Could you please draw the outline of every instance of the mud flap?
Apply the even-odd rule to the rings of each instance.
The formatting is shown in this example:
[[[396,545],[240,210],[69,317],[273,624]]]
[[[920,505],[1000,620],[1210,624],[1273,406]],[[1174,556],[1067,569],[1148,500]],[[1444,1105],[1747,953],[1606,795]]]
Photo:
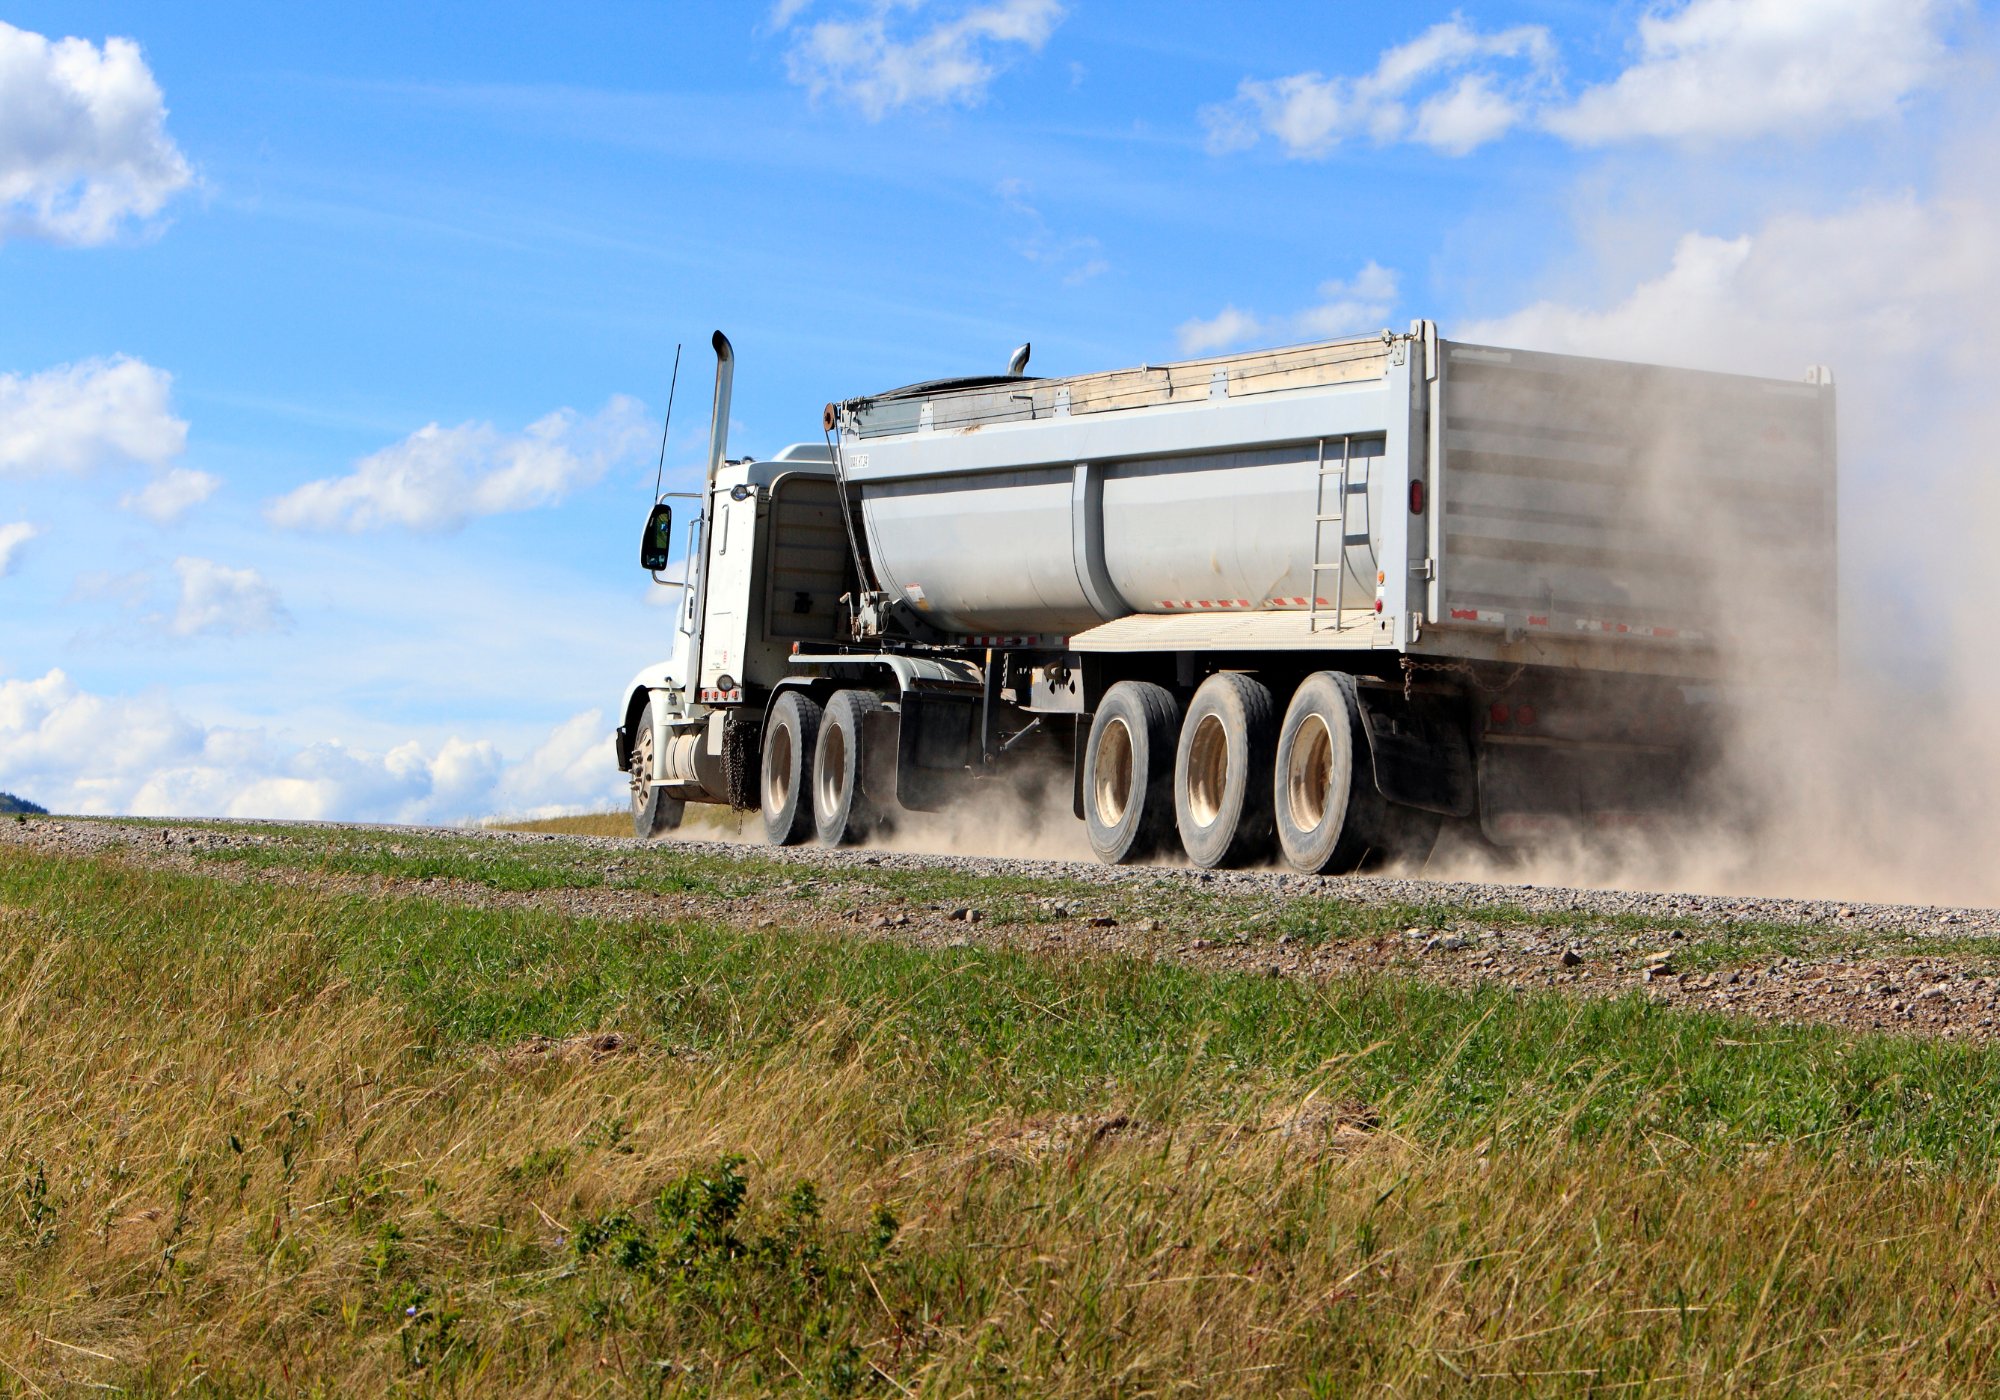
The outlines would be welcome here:
[[[1471,816],[1476,804],[1475,770],[1463,726],[1448,706],[1422,700],[1404,701],[1402,697],[1363,686],[1359,694],[1377,789],[1391,802],[1453,817]]]
[[[948,806],[963,789],[975,756],[980,712],[977,699],[935,696],[912,691],[903,694],[896,746],[895,792],[901,807],[917,811],[938,811]]]
[[[1491,741],[1482,745],[1478,765],[1479,825],[1488,839],[1499,845],[1520,845],[1547,840],[1657,829],[1683,803],[1686,764],[1682,753],[1668,749],[1533,745]]]

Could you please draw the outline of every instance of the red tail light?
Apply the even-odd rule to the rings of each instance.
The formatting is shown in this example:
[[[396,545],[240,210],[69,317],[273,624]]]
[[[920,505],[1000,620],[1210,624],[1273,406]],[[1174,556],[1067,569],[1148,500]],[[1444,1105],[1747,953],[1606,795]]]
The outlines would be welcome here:
[[[1409,509],[1412,514],[1422,514],[1425,507],[1425,500],[1426,496],[1424,483],[1420,478],[1410,481],[1409,488]]]
[[[1519,726],[1524,728],[1533,726],[1537,718],[1537,713],[1533,705],[1524,703],[1516,708],[1515,717]]]
[[[1503,703],[1495,702],[1490,706],[1489,720],[1492,727],[1500,728],[1509,725],[1511,714],[1509,707]]]

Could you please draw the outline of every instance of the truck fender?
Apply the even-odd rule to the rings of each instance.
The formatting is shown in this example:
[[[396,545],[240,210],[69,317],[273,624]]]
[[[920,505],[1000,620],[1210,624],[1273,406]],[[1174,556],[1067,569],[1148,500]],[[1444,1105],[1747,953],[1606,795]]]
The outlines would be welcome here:
[[[1477,777],[1464,725],[1452,702],[1432,697],[1405,699],[1395,691],[1363,685],[1358,691],[1377,789],[1386,799],[1410,807],[1460,818],[1471,815],[1476,805]]]
[[[652,692],[644,687],[635,687],[629,694],[622,711],[622,721],[613,734],[617,762],[620,772],[628,769],[638,724]],[[656,753],[658,750],[658,736],[656,735]]]

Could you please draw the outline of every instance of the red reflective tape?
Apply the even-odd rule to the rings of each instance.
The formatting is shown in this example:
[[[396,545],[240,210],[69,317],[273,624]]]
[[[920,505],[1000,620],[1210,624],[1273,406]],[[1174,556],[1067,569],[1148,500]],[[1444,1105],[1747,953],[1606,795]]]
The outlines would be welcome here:
[[[1528,625],[1535,626],[1549,626],[1549,617],[1541,615],[1529,615],[1527,619]]]
[[[1450,617],[1455,620],[1478,620],[1478,612],[1473,610],[1454,608],[1450,610]]]

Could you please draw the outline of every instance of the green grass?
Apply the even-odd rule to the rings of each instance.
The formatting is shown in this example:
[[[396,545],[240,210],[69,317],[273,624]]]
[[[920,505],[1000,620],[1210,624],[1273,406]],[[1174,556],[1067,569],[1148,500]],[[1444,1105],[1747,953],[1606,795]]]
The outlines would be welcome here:
[[[1728,1151],[1794,1138],[1831,1150],[1975,1171],[2000,1170],[2000,1052],[1916,1039],[1848,1036],[1828,1028],[1771,1026],[1659,1008],[1640,995],[1592,1001],[1492,987],[1461,990],[1393,976],[1322,984],[1245,974],[1221,974],[1121,957],[1052,959],[980,946],[937,950],[767,930],[754,937],[717,922],[607,922],[415,899],[325,901],[151,872],[5,856],[0,899],[65,910],[61,927],[106,968],[169,968],[253,945],[288,907],[310,909],[316,942],[357,987],[386,996],[436,1044],[496,1044],[617,1024],[685,1053],[735,1060],[781,1053],[812,1025],[854,1025],[859,1053],[921,1068],[906,1097],[904,1148],[966,1114],[1129,1105],[1149,1117],[1236,1112],[1274,1092],[1353,1094],[1381,1107],[1397,1129],[1456,1144],[1562,1124],[1580,1142],[1661,1132]],[[135,924],[114,917],[122,908],[153,906],[161,915]],[[171,912],[197,900],[207,913],[195,928]]]
[[[0,1387],[136,1393],[987,1394],[1046,1395],[1641,1390],[1976,1392],[2000,1381],[1987,1302],[2000,1235],[2000,1052],[1933,1041],[1765,1025],[1623,1000],[1446,988],[1389,975],[1312,984],[1109,956],[1053,957],[979,946],[932,950],[712,919],[613,922],[533,909],[227,880],[0,848],[0,1278]],[[378,874],[439,853],[340,836],[287,839],[288,862]],[[582,880],[577,854],[480,846],[448,878]],[[602,1060],[542,1054],[546,1042],[612,1028],[643,1047]],[[1316,1104],[1367,1127],[1341,1137],[1309,1113]]]

